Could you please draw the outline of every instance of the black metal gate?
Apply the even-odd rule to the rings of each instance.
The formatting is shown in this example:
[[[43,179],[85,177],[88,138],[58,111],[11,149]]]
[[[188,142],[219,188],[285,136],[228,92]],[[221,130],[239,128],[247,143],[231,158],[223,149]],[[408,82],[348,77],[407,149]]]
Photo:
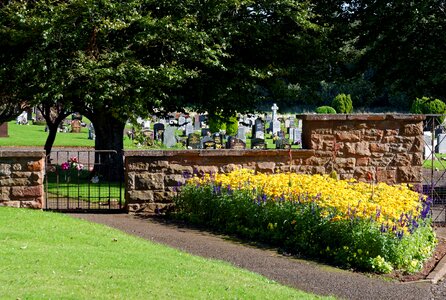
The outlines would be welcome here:
[[[100,151],[92,150],[55,150],[47,158],[45,178],[45,209],[59,211],[91,212],[95,211],[102,212],[121,212],[124,208],[124,203],[123,199],[124,191],[124,187],[122,178],[116,179],[111,175],[114,167],[113,162],[117,159],[123,159],[122,156],[118,158],[118,152],[111,150],[104,150]]]
[[[442,124],[446,115],[426,115],[426,119],[424,122],[424,153],[423,176],[423,193],[427,195],[431,198],[433,206],[433,221],[437,223],[446,223],[446,138],[446,127]]]

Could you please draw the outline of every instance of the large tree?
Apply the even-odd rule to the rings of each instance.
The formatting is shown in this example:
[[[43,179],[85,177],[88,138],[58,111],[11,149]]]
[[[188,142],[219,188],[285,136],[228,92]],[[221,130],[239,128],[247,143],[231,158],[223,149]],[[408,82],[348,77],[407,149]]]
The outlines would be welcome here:
[[[0,3],[0,80],[11,83],[11,89],[21,97],[35,103],[62,103],[68,110],[81,112],[93,122],[96,132],[96,150],[114,149],[121,153],[123,146],[123,132],[126,119],[161,110],[168,111],[190,106],[199,110],[220,111],[231,113],[253,108],[261,99],[258,87],[275,76],[287,77],[291,72],[303,77],[311,75],[312,69],[307,67],[309,62],[314,60],[313,51],[321,33],[320,27],[312,22],[313,14],[310,2],[289,0],[271,1],[228,0],[224,1],[179,0],[160,1],[148,0],[112,1],[75,0],[65,1],[50,0],[32,1],[11,1]],[[122,158],[114,162],[117,171],[115,176],[122,174]]]
[[[352,31],[355,35],[355,45],[363,54],[358,65],[363,73],[368,74],[368,78],[374,83],[384,96],[383,99],[392,101],[392,97],[401,99],[400,103],[393,104],[409,108],[411,102],[417,97],[430,96],[446,99],[446,50],[444,46],[446,42],[444,31],[446,27],[446,1],[440,0],[405,1],[401,0],[392,1],[356,0],[349,1],[352,14],[354,18],[351,24]]]

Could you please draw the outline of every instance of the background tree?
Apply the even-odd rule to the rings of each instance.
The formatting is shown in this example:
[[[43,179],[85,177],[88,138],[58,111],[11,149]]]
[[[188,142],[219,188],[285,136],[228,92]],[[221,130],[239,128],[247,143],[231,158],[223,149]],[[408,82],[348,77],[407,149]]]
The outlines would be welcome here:
[[[408,109],[413,100],[417,97],[427,96],[445,99],[446,95],[446,54],[444,29],[446,25],[446,2],[441,0],[405,1],[381,1],[361,0],[359,1],[349,1],[353,12],[352,29],[356,37],[355,47],[363,52],[359,64],[360,69],[378,89],[382,101],[374,103],[381,105],[390,104]]]
[[[120,155],[123,147],[123,131],[126,120],[155,111],[172,111],[189,106],[198,110],[221,111],[227,115],[253,108],[262,99],[259,86],[274,77],[295,71],[289,69],[288,62],[296,69],[311,75],[311,70],[305,67],[311,56],[312,43],[319,37],[319,26],[311,22],[312,14],[310,2],[285,0],[277,1],[246,1],[232,0],[209,2],[194,0],[153,1],[149,0],[135,0],[120,2],[107,0],[99,1],[7,1],[0,5],[1,80],[12,83],[10,91],[15,90],[25,99],[35,103],[61,103],[68,110],[81,112],[93,122],[96,132],[95,149],[115,149]],[[113,163],[116,170],[114,177],[122,177],[122,160],[119,155]]]

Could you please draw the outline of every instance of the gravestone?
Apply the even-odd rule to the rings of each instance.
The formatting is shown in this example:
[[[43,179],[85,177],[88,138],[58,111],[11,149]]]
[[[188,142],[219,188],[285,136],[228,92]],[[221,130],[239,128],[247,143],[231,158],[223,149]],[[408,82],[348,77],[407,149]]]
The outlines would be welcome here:
[[[446,134],[442,133],[437,135],[437,148],[439,150],[435,152],[440,153],[442,154],[446,153]]]
[[[432,133],[429,131],[425,131],[423,135],[424,141],[424,159],[431,159],[436,157],[432,157],[433,154],[437,144],[437,141],[432,139]],[[433,149],[432,146],[432,140],[434,142]]]
[[[219,133],[214,133],[212,136],[213,139],[215,143],[215,147],[216,149],[220,149],[223,148],[223,136]]]
[[[150,120],[143,120],[141,124],[142,124],[143,129],[149,129],[151,125],[151,124]]]
[[[266,144],[264,139],[256,138],[255,138],[251,140],[251,149],[255,149],[259,150],[262,149],[266,149]]]
[[[170,148],[171,147],[175,146],[177,142],[177,140],[175,136],[175,127],[170,126],[166,126],[164,132],[163,139],[163,143],[165,146]]]
[[[189,134],[186,142],[188,150],[189,149],[200,149],[201,147],[201,137],[200,135],[195,133],[190,133],[192,134]]]
[[[210,136],[210,129],[206,128],[202,128],[201,131],[201,135],[202,137],[209,136]]]
[[[95,140],[95,130],[93,124],[94,123],[90,123],[89,127],[88,128],[88,139],[93,140]]]
[[[81,121],[79,119],[75,119],[71,121],[71,132],[74,133],[80,133],[81,131]]]
[[[16,118],[16,123],[22,125],[26,125],[28,122],[27,113],[28,112],[24,111]]]
[[[246,149],[246,143],[241,139],[233,137],[228,138],[227,147],[229,149],[238,150],[242,150]]]
[[[154,136],[155,140],[159,141],[163,141],[163,137],[165,128],[165,125],[161,123],[155,123],[153,128],[154,132]]]
[[[180,116],[178,119],[179,130],[185,130],[186,120],[187,119],[183,116]]]
[[[194,122],[193,127],[194,125],[194,130],[199,130],[201,127],[200,120],[200,116],[199,114],[195,114],[194,118]]]
[[[275,102],[274,104],[271,108],[272,112],[272,119],[270,127],[272,135],[280,131],[281,129],[281,124],[278,118],[277,113],[278,107]]]
[[[201,141],[201,148],[204,149],[216,149],[216,144],[213,138],[209,136],[205,136]]]
[[[243,126],[238,127],[237,138],[245,142],[246,142],[246,130],[247,128]]]
[[[287,118],[284,123],[285,128],[288,129],[290,128],[290,120],[291,119]]]
[[[35,125],[46,125],[46,121],[43,116],[40,110],[38,108],[36,111],[36,115],[34,120],[33,123]]]
[[[295,118],[291,116],[290,118],[289,116],[290,126],[291,127],[295,127],[296,126],[295,123]]]
[[[185,135],[188,136],[190,136],[188,135],[194,132],[194,126],[190,123],[188,123],[185,127]]]
[[[10,136],[8,134],[8,122],[3,122],[5,123],[0,124],[0,137],[6,137]]]
[[[253,138],[256,139],[265,139],[265,135],[264,130],[265,132],[264,124],[262,120],[263,119],[257,118],[254,123],[253,132]]]

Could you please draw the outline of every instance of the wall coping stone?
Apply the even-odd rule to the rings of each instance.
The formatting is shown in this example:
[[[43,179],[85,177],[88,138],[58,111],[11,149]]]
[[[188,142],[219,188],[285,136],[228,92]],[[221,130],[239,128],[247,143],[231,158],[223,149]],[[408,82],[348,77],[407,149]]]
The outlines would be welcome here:
[[[35,150],[21,150],[17,151],[5,150],[0,150],[0,157],[12,157],[16,158],[19,157],[45,157],[46,155],[45,151]]]
[[[303,120],[312,121],[328,121],[351,120],[374,121],[392,120],[415,121],[422,121],[426,119],[426,115],[420,114],[297,114],[296,117]]]
[[[265,156],[278,156],[282,155],[284,156],[289,155],[289,150],[278,149],[268,150],[253,150],[249,149],[243,150],[221,149],[214,149],[210,150],[130,150],[124,151],[124,156],[129,157],[147,157],[151,156],[156,157],[163,157],[186,156],[212,157],[219,156],[236,156],[240,157]],[[293,149],[290,154],[300,157],[307,157],[314,156],[315,152],[314,150],[300,149]]]

